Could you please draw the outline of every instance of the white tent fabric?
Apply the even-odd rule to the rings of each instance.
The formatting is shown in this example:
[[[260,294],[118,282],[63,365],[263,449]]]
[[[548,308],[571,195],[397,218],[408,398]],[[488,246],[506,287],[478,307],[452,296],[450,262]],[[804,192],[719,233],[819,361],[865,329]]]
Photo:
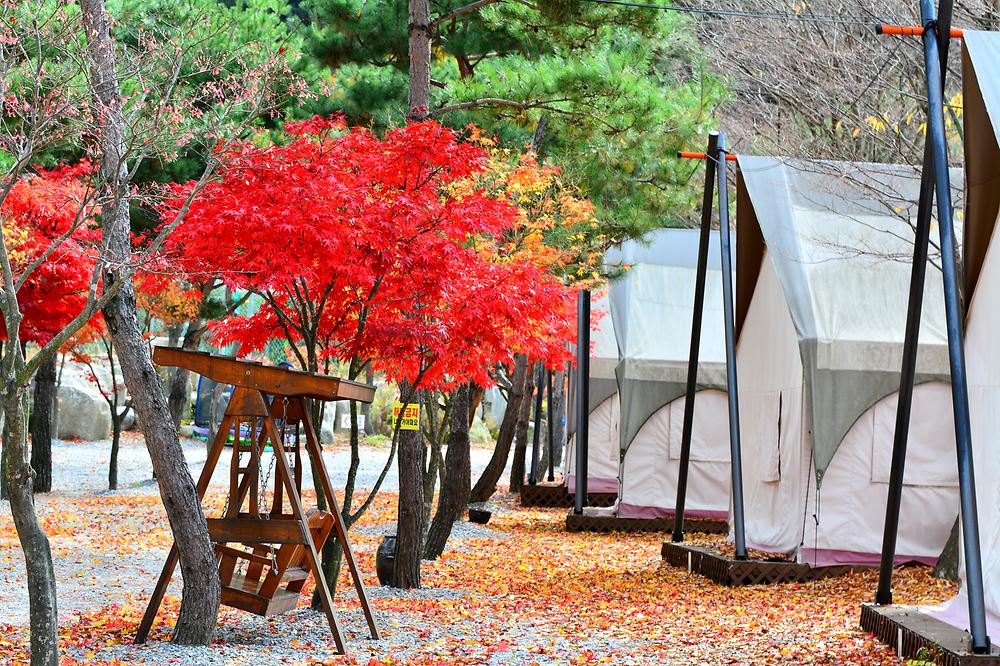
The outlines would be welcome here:
[[[1000,328],[1000,243],[996,231],[1000,209],[1000,34],[965,30],[963,42],[963,77],[966,172],[967,183],[964,248],[966,295],[970,294],[965,342],[972,439],[988,627],[991,637],[1000,636],[1000,485],[997,481],[1000,477],[1000,355],[997,350],[997,332]],[[943,608],[925,609],[941,619],[965,629],[969,629],[967,600],[964,591],[964,561],[960,569],[963,591]]]
[[[627,265],[630,269],[610,286],[610,298],[620,357],[616,373],[621,407],[620,444],[622,455],[620,517],[657,517],[674,513],[685,397],[700,231],[695,229],[660,229],[643,242],[628,242],[606,256],[606,263]],[[688,492],[690,515],[725,518],[729,503],[728,408],[724,392],[726,379],[718,231],[710,233],[705,306],[701,337],[698,392],[696,402]]]
[[[737,362],[739,370],[747,542],[751,547],[788,554],[815,565],[875,563],[880,549],[887,491],[885,468],[891,449],[906,310],[913,233],[905,216],[914,216],[919,174],[907,167],[740,157],[738,192]],[[941,401],[947,367],[940,272],[928,271],[918,362],[918,382],[910,431],[911,448],[903,494],[898,560],[932,561],[939,554],[958,511],[951,402]]]
[[[615,369],[618,362],[618,345],[607,292],[592,294],[591,301],[592,318],[598,320],[597,329],[591,331],[592,352],[590,362],[588,463],[587,468],[587,492],[618,492],[618,470],[619,464],[618,441],[619,410]],[[566,464],[565,478],[571,493],[575,491],[575,474],[576,442],[575,423],[570,423],[570,435],[565,456]],[[575,397],[571,395],[569,412],[574,413]]]
[[[675,509],[685,398],[681,396],[658,410],[645,422],[632,442],[623,463],[621,496],[618,508],[618,516],[634,518],[651,518],[672,515]],[[708,389],[698,392],[694,417],[685,515],[695,517],[727,519],[730,499],[730,464],[727,393],[718,390]]]
[[[619,406],[618,396],[614,394],[599,405],[590,413],[589,424],[588,464],[587,475],[587,493],[618,493],[619,488],[618,473],[619,462],[618,449]],[[576,433],[570,438],[567,458],[566,479],[570,493],[575,493]]]

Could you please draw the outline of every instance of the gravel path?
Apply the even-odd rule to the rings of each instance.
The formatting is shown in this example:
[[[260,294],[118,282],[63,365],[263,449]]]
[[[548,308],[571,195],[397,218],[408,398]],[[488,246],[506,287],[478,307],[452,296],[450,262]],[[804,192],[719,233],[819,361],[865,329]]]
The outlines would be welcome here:
[[[107,481],[110,441],[75,442],[53,441],[53,492],[36,496],[37,511],[50,536],[57,581],[60,619],[67,619],[74,611],[85,611],[113,603],[124,604],[130,595],[148,596],[163,563],[171,540],[164,528],[163,511],[143,440],[127,434],[119,451],[119,491],[107,491]],[[8,501],[0,501],[0,532],[7,528],[8,538],[0,540],[0,623],[27,624],[28,610],[23,561],[13,532]],[[385,465],[388,449],[363,446],[357,484],[358,493],[373,486]],[[335,488],[342,488],[350,460],[349,450],[342,447],[324,454]],[[197,477],[207,456],[204,441],[182,440],[185,455],[193,476]],[[136,548],[117,540],[152,530],[162,532],[157,545]],[[224,454],[213,477],[212,487],[218,491],[227,485],[230,457]],[[477,475],[487,465],[491,451],[472,449],[472,474]],[[384,491],[395,492],[399,489],[395,461],[383,484]],[[116,534],[95,539],[88,528],[94,525],[115,526]],[[312,488],[311,472],[306,464],[304,486]],[[173,582],[170,593],[179,594],[179,583]],[[272,455],[266,453],[262,461],[267,465]],[[109,496],[125,501],[108,502]]]

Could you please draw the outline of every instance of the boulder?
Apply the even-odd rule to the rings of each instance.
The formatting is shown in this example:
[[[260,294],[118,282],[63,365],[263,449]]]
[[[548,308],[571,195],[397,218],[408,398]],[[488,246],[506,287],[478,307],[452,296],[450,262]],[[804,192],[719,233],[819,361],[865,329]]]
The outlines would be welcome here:
[[[56,437],[60,439],[77,439],[89,441],[109,438],[111,429],[111,418],[109,406],[101,394],[97,384],[93,381],[91,368],[68,359],[61,370],[61,378],[57,396],[59,411]],[[112,388],[111,371],[106,365],[95,358],[93,364],[93,370],[105,391]],[[136,427],[135,414],[130,410],[123,423],[123,432]],[[120,400],[123,406],[128,399],[127,393],[122,386]],[[123,381],[119,371],[118,376],[119,382]]]
[[[59,408],[57,439],[78,439],[88,441],[108,439],[111,429],[111,417],[108,405],[100,394],[95,385],[79,375],[71,374],[64,374],[57,396]]]

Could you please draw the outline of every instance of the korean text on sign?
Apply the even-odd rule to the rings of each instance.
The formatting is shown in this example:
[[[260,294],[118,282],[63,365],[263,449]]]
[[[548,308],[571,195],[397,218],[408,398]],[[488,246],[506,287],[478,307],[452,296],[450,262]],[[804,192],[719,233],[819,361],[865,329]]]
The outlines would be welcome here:
[[[400,418],[399,430],[419,430],[419,418],[420,410],[419,405],[413,404],[407,404],[405,410],[402,403],[398,402],[393,406],[393,425]]]

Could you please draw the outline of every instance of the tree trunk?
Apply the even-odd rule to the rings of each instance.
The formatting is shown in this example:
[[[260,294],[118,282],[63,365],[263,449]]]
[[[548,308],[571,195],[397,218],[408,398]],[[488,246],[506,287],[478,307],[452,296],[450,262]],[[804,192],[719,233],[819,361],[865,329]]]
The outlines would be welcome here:
[[[933,572],[933,577],[945,579],[956,582],[959,582],[959,544],[960,534],[959,519],[956,518],[946,543],[939,557]]]
[[[528,443],[528,429],[532,411],[536,372],[532,370],[526,374],[524,394],[518,412],[518,416],[515,431],[515,440],[514,453],[511,468],[509,487],[511,492],[520,492],[525,476],[525,466]]]
[[[425,447],[419,430],[399,430],[398,465],[399,487],[397,530],[397,547],[391,586],[406,589],[420,587],[420,563],[423,552],[423,533],[424,513],[422,477],[424,466]],[[408,395],[411,391],[409,385],[404,382],[400,387],[401,395]],[[417,402],[415,397],[409,400],[411,404]]]
[[[118,486],[118,456],[120,444],[120,440],[124,415],[120,416],[112,414],[112,443],[110,457],[108,482],[109,486],[109,490],[117,490]]]
[[[175,372],[170,380],[168,403],[172,419],[175,427],[179,428],[182,419],[189,405],[190,397],[190,371],[184,368],[175,368]],[[204,320],[199,317],[194,317],[188,323],[187,330],[180,348],[187,350],[194,350],[198,347],[202,334],[205,329]]]
[[[34,475],[28,459],[26,423],[26,400],[23,386],[16,386],[12,380],[6,387],[4,400],[6,461],[4,470],[10,502],[11,512],[24,556],[29,600],[31,666],[57,666],[59,660],[57,636],[57,601],[55,577],[49,542],[37,518],[32,489]]]
[[[7,485],[7,476],[1,471],[6,469],[8,457],[8,447],[5,445],[9,437],[6,418],[5,417],[0,434],[0,461],[0,500],[9,500],[9,495]]]
[[[470,402],[469,413],[469,427],[471,428],[482,401],[485,394],[485,388],[474,383],[471,383],[469,388],[470,393],[469,404]]]
[[[104,278],[105,289],[124,279],[120,290],[103,308],[103,315],[116,349],[124,380],[132,399],[137,418],[143,427],[147,446],[158,481],[161,496],[177,547],[184,585],[182,600],[172,640],[180,644],[208,645],[213,638],[220,599],[220,586],[214,551],[201,505],[174,426],[160,380],[150,359],[137,317],[134,290],[130,277],[123,277],[118,271],[130,261],[131,248],[127,166],[124,161],[126,130],[114,51],[104,0],[81,0],[82,16],[90,65],[96,133],[101,146],[100,170],[105,190],[100,193],[102,229],[107,246],[108,260]]]
[[[55,397],[57,356],[53,354],[41,364],[36,372],[32,411],[29,420],[29,429],[31,436],[31,466],[35,474],[35,478],[33,486],[34,492],[50,492],[52,487],[52,414]]]
[[[470,494],[470,502],[480,502],[487,501],[496,491],[497,484],[506,466],[521,404],[523,398],[527,372],[527,360],[524,355],[518,354],[515,359],[515,366],[512,378],[512,385],[509,397],[493,454],[490,460]]]
[[[409,23],[408,28],[409,77],[408,94],[408,119],[418,121],[427,118],[430,108],[430,91],[431,37],[432,33],[430,0],[408,0]]]
[[[566,435],[566,409],[567,405],[565,389],[565,372],[556,372],[553,377],[553,406],[551,418],[551,426],[553,430],[554,447],[552,463],[554,467],[562,466]]]
[[[445,461],[445,472],[442,480],[437,509],[427,535],[425,553],[426,559],[436,559],[442,554],[455,522],[461,518],[468,502],[471,484],[471,467],[469,430],[470,386],[461,385],[453,391],[451,399],[450,431]]]
[[[58,438],[59,428],[59,405],[58,396],[66,361],[66,353],[59,355],[58,369],[54,391],[53,400],[51,426],[51,433],[54,438]]]

